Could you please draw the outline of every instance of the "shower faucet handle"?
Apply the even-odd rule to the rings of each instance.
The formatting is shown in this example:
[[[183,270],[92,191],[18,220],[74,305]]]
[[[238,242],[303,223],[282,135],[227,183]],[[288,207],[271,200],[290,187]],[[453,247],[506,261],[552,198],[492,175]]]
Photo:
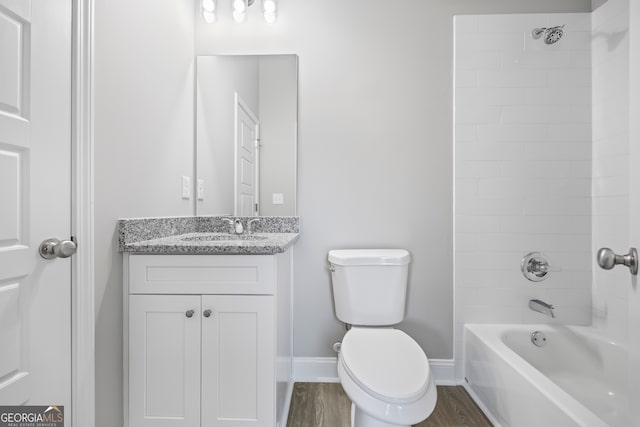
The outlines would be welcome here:
[[[524,256],[521,262],[521,270],[525,278],[531,281],[538,282],[546,279],[548,274],[551,272],[557,272],[562,270],[558,267],[549,263],[547,256],[540,252],[530,252]]]
[[[629,267],[630,271],[632,275],[637,275],[638,271],[638,254],[636,248],[630,248],[629,253],[625,255],[619,255],[609,248],[601,248],[597,254],[597,261],[599,266],[603,269],[608,270],[612,269],[616,265],[623,265]]]

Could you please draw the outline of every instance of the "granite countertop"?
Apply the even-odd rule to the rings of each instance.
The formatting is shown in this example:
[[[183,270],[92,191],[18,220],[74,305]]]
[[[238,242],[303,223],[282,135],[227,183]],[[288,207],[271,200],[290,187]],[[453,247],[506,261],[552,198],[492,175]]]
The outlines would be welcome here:
[[[126,245],[123,250],[125,252],[151,254],[273,254],[283,252],[297,240],[299,233],[254,233],[247,235],[243,234],[236,237],[227,233],[188,233],[180,235],[137,242]],[[215,240],[208,240],[212,236]],[[230,236],[229,240],[224,238]]]
[[[298,239],[299,222],[297,217],[258,217],[258,221],[253,221],[252,228],[256,232],[238,234],[230,233],[229,225],[221,219],[226,217],[166,217],[158,218],[122,219],[118,221],[119,235],[119,248],[121,252],[140,254],[216,254],[220,255],[231,254],[253,255],[274,254],[284,252]],[[239,217],[247,229],[248,220],[256,219],[252,217]]]

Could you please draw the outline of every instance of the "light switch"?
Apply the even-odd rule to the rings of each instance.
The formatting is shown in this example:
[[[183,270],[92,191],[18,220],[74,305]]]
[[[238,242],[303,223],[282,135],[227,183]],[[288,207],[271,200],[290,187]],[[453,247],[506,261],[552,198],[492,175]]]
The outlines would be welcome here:
[[[182,176],[182,198],[185,199],[190,199],[191,195],[191,186],[190,177],[186,176]]]
[[[202,179],[198,179],[197,182],[197,199],[200,200],[204,200],[204,180]]]
[[[276,205],[280,205],[284,203],[284,198],[282,193],[273,193],[272,196],[272,204]]]

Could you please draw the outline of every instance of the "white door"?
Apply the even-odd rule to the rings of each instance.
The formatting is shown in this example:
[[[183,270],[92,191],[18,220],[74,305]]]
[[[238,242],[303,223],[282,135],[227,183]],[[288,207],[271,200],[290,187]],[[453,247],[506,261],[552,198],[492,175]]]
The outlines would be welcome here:
[[[258,190],[259,164],[258,143],[259,137],[258,133],[259,125],[257,116],[253,113],[248,105],[236,93],[235,96],[235,168],[235,216],[255,216],[259,214],[258,205]]]
[[[202,295],[202,310],[205,315],[202,319],[202,383],[201,418],[203,427],[258,427],[273,426],[275,418],[275,367],[274,296],[266,296]],[[211,310],[210,315],[206,317],[206,310]]]
[[[70,419],[71,406],[71,278],[70,259],[43,259],[38,252],[39,243],[48,238],[70,239],[71,214],[71,30],[72,0],[0,0],[0,404],[65,405],[65,418]]]
[[[129,427],[200,427],[200,332],[201,328],[200,295],[130,295],[129,300],[129,423]]]

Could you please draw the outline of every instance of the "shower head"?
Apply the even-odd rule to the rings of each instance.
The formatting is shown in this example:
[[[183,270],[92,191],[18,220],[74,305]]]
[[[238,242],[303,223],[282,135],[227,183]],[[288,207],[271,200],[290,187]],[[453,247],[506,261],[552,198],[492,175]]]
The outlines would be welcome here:
[[[532,38],[538,40],[544,33],[544,42],[549,45],[553,44],[557,42],[561,39],[564,34],[563,29],[565,25],[548,28],[536,28],[532,30],[531,34]]]

